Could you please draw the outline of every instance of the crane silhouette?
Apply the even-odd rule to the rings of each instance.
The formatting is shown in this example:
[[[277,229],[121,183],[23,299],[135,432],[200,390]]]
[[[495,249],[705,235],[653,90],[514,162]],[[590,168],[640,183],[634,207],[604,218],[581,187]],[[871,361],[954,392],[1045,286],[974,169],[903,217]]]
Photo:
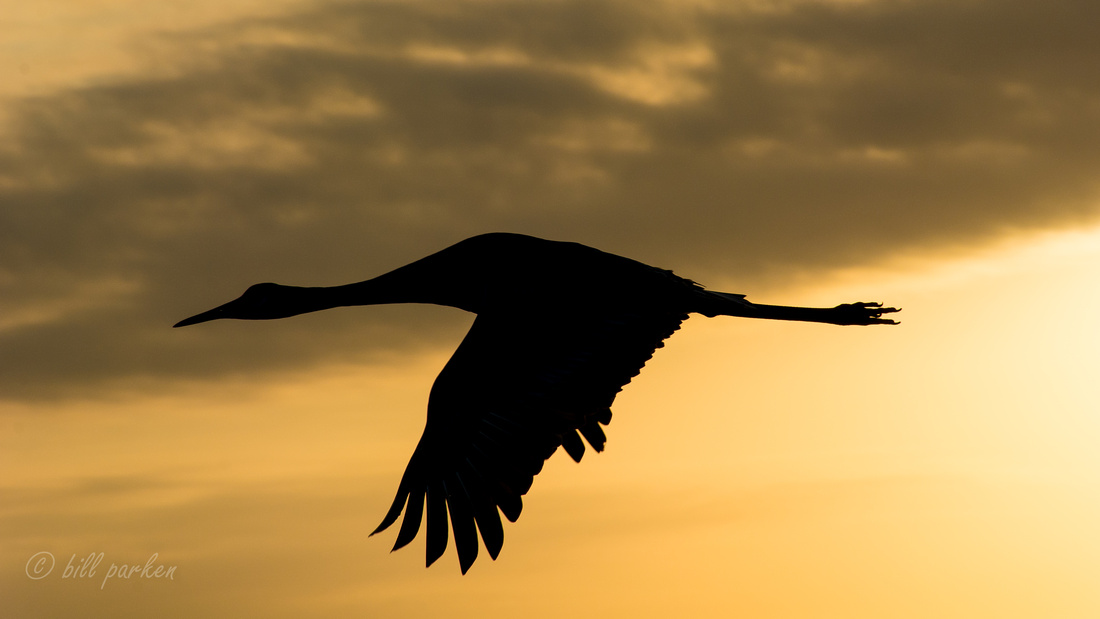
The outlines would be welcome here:
[[[398,303],[425,303],[455,307],[477,314],[471,328],[430,389],[425,430],[400,481],[394,502],[373,535],[391,526],[405,510],[393,550],[406,546],[418,533],[426,510],[426,563],[428,567],[443,554],[448,543],[448,514],[463,575],[478,555],[478,530],[490,556],[495,560],[504,544],[500,513],[515,523],[534,477],[560,445],[578,463],[588,445],[602,452],[613,399],[691,313],[849,325],[898,324],[881,316],[899,310],[876,303],[851,303],[825,309],[754,304],[742,295],[712,291],[668,271],[576,243],[551,241],[518,234],[494,233],[472,237],[398,269],[366,281],[334,287],[297,287],[266,283],[252,285],[240,298],[177,323],[175,328],[225,318],[256,320],[282,318],[336,307]]]

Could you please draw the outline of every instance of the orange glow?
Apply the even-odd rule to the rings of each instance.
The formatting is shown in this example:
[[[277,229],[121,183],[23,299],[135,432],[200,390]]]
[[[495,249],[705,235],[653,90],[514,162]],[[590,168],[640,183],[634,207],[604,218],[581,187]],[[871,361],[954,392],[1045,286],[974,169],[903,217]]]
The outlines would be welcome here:
[[[775,296],[810,300],[863,297],[868,289],[906,307],[900,328],[869,329],[692,318],[618,399],[606,454],[588,454],[580,466],[556,455],[536,480],[519,523],[506,527],[507,543],[498,562],[481,562],[463,579],[449,557],[425,571],[421,543],[391,555],[392,536],[366,537],[381,516],[422,427],[427,389],[447,352],[384,367],[342,368],[278,381],[102,404],[78,403],[4,411],[5,531],[16,540],[3,549],[4,564],[19,565],[40,550],[142,560],[152,552],[179,569],[173,582],[128,582],[10,581],[8,590],[28,608],[105,610],[125,596],[141,595],[208,614],[316,612],[330,616],[452,613],[456,616],[512,616],[521,605],[533,617],[561,615],[560,605],[530,608],[531,599],[554,589],[578,617],[617,613],[654,617],[678,613],[782,617],[1087,616],[1100,610],[1092,578],[1099,567],[1100,474],[1098,396],[1083,378],[1097,367],[1098,332],[1088,320],[1100,307],[1090,282],[1100,281],[1100,232],[1063,234],[973,257],[859,274],[802,290],[772,291]]]
[[[7,617],[472,617],[636,617],[1078,619],[1100,617],[1100,184],[1097,3],[885,2],[881,0],[673,0],[655,3],[506,0],[363,2],[300,0],[38,0],[6,3],[0,25],[0,417],[0,616]],[[531,489],[495,563],[485,554],[461,577],[453,548],[426,570],[424,538],[393,554],[394,527],[373,537],[424,427],[429,389],[463,334],[447,308],[346,308],[283,321],[173,331],[169,325],[262,281],[323,286],[363,280],[471,235],[495,230],[575,241],[652,264],[761,303],[812,306],[875,300],[903,308],[900,326],[867,328],[691,317],[617,399],[605,453],[551,457]],[[174,578],[104,579],[110,567],[143,565],[154,557]],[[101,554],[99,572],[82,575],[79,561]]]

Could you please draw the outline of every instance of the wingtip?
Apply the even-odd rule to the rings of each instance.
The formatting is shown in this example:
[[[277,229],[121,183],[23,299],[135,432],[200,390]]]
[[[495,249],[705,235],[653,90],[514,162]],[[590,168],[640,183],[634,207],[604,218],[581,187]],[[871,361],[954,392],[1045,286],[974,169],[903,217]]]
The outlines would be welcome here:
[[[476,559],[476,553],[472,557],[464,558],[460,555],[460,568],[462,575],[465,575],[473,565]]]
[[[491,546],[486,546],[487,551],[491,559],[491,560],[495,561],[498,557],[501,551],[502,546],[497,546],[489,547]]]
[[[393,523],[385,520],[377,526],[367,537],[371,537],[387,529]]]

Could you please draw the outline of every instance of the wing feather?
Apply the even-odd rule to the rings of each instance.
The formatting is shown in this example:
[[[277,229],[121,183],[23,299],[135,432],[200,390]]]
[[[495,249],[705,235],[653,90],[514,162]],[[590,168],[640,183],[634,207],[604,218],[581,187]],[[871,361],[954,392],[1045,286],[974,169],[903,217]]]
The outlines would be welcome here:
[[[427,426],[403,476],[393,503],[375,533],[390,527],[405,512],[394,549],[407,545],[418,531],[427,506],[426,560],[429,565],[442,555],[448,542],[447,519],[448,514],[462,572],[466,572],[478,556],[478,532],[493,560],[499,555],[504,536],[500,513],[513,523],[520,516],[524,496],[545,462],[560,446],[578,463],[585,452],[585,441],[596,451],[603,451],[607,438],[600,426],[611,422],[610,407],[621,388],[629,382],[688,315],[671,312],[621,312],[610,316],[585,315],[574,318],[480,314],[454,355],[441,372],[430,393]]]
[[[561,442],[563,448],[573,460],[579,463],[585,451],[585,447],[578,434],[574,431],[564,431],[561,436]]]
[[[448,540],[448,520],[446,506],[446,497],[442,480],[434,480],[427,484],[426,493],[426,534],[427,538],[426,545],[426,566],[429,566],[442,556],[446,548]]]
[[[476,559],[478,552],[477,532],[469,498],[459,475],[455,474],[452,478],[452,482],[446,485],[447,489],[447,504],[452,524],[456,548],[459,558],[461,572],[465,574]]]

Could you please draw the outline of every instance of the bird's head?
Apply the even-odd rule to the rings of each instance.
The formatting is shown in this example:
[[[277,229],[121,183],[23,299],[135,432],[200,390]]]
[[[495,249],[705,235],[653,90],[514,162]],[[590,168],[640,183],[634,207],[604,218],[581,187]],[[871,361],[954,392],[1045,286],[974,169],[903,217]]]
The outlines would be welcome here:
[[[249,287],[242,296],[234,300],[176,323],[173,327],[181,327],[219,319],[265,320],[283,318],[310,311],[304,306],[302,293],[304,289],[271,283],[261,283]]]

